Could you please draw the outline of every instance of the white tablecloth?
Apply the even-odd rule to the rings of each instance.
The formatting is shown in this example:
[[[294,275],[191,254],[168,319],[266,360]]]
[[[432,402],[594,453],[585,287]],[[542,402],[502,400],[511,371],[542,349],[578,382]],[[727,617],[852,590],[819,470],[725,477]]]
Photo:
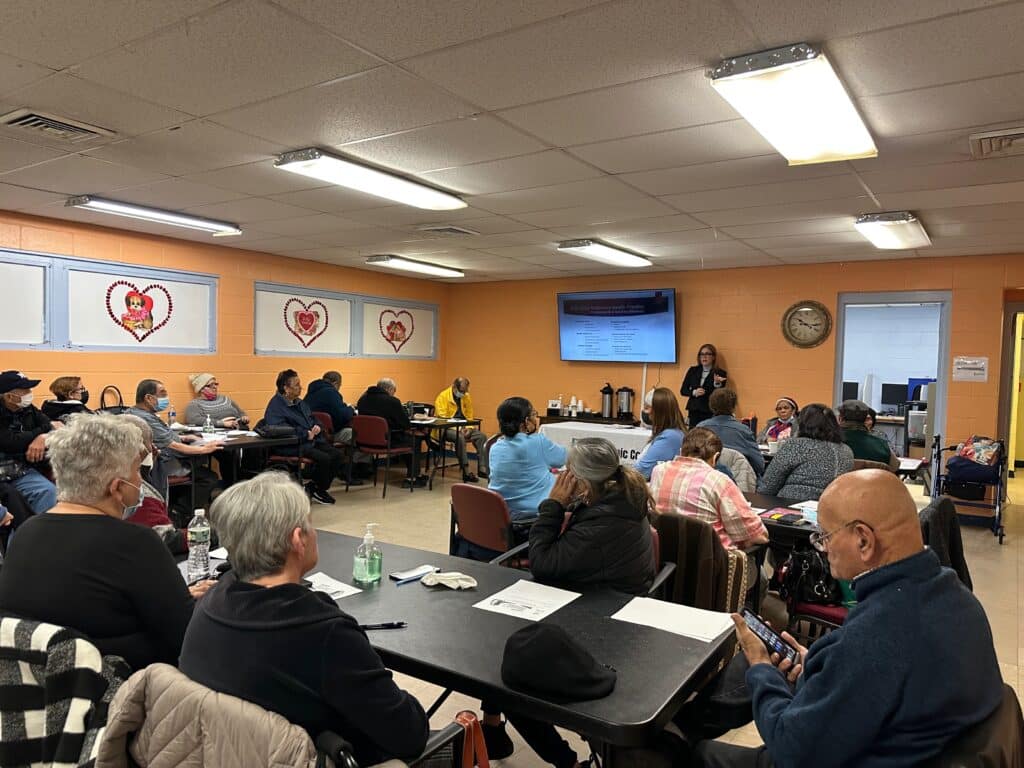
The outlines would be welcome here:
[[[555,443],[569,448],[575,439],[587,437],[601,437],[607,439],[618,449],[622,463],[632,467],[651,438],[651,429],[644,427],[627,428],[610,425],[581,422],[561,422],[542,425],[539,431]]]

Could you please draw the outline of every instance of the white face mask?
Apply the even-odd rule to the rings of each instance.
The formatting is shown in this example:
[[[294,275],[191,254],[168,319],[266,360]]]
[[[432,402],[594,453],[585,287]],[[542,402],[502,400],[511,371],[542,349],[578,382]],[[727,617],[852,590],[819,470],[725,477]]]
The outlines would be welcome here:
[[[33,393],[29,393],[20,397],[20,407],[25,408],[31,406],[34,398]]]
[[[153,455],[151,452],[147,452],[145,456],[141,462],[141,466],[151,468],[154,463]]]

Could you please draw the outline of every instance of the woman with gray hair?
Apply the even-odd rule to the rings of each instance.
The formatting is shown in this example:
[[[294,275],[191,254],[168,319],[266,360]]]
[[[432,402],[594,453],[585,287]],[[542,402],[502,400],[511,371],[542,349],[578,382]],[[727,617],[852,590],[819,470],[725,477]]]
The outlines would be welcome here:
[[[121,656],[136,670],[154,662],[176,663],[196,597],[207,590],[209,581],[188,589],[166,547],[151,530],[123,523],[141,501],[140,466],[144,450],[142,434],[137,425],[115,416],[101,414],[87,418],[77,418],[47,438],[47,451],[56,479],[58,502],[47,514],[34,517],[21,526],[0,572],[0,611],[75,629],[88,637],[102,653]]]
[[[394,758],[410,760],[421,753],[428,737],[428,721],[419,701],[398,687],[354,619],[342,611],[331,597],[302,585],[302,577],[316,566],[318,559],[317,533],[311,522],[310,501],[301,487],[285,473],[267,472],[229,488],[215,500],[210,520],[228,551],[232,568],[200,604],[187,631],[179,667],[192,679],[212,689],[255,703],[305,728],[312,737],[331,729],[353,744],[356,761],[364,766]]]

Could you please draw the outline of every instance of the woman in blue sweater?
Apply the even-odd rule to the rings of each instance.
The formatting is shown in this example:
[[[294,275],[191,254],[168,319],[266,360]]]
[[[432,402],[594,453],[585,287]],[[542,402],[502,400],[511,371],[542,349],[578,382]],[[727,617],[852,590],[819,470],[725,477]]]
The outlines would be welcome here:
[[[683,428],[684,422],[676,396],[669,388],[659,387],[651,391],[645,399],[644,413],[648,414],[652,428],[652,437],[634,467],[649,482],[654,467],[661,462],[672,461],[679,453],[685,434]]]
[[[497,409],[497,419],[503,437],[493,444],[490,453],[490,475],[488,488],[502,495],[509,507],[514,523],[532,522],[537,516],[540,503],[547,498],[556,480],[550,469],[563,466],[566,460],[566,449],[553,443],[549,438],[537,432],[539,425],[538,414],[528,399],[514,396],[502,402]]]

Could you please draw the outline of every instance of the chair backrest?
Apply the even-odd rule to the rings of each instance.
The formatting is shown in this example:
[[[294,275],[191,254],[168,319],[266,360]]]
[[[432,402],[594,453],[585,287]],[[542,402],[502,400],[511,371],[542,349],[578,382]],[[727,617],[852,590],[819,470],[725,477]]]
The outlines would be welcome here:
[[[861,459],[855,458],[853,465],[854,471],[865,469],[878,469],[894,472],[896,471],[886,463],[865,459]]]
[[[460,483],[452,486],[452,512],[461,537],[480,547],[504,553],[512,544],[510,537],[511,515],[504,498],[500,494],[473,484]]]
[[[662,565],[660,540],[660,536],[657,529],[652,525],[650,526],[652,547],[656,569],[660,569]]]
[[[497,441],[503,438],[502,434],[499,433],[492,436],[485,442],[484,449],[485,464],[489,465],[490,457],[490,453],[493,446]]]
[[[352,421],[353,437],[353,442],[357,449],[364,447],[374,449],[385,449],[390,447],[390,432],[387,420],[382,417],[359,414],[354,416]]]
[[[745,581],[745,558],[737,550],[738,558],[725,550],[711,524],[689,515],[660,514],[655,516],[653,524],[659,535],[659,545],[662,561],[675,562],[677,569],[669,583],[668,596],[672,602],[709,610],[732,611],[742,604]]]
[[[1009,685],[1004,684],[1002,700],[999,706],[989,717],[955,737],[943,750],[939,756],[926,763],[926,768],[1010,768],[1024,764],[1024,719],[1018,697]]]
[[[313,411],[312,415],[318,423],[325,438],[329,440],[333,437],[334,432],[333,427],[333,421],[329,413],[318,411]]]

